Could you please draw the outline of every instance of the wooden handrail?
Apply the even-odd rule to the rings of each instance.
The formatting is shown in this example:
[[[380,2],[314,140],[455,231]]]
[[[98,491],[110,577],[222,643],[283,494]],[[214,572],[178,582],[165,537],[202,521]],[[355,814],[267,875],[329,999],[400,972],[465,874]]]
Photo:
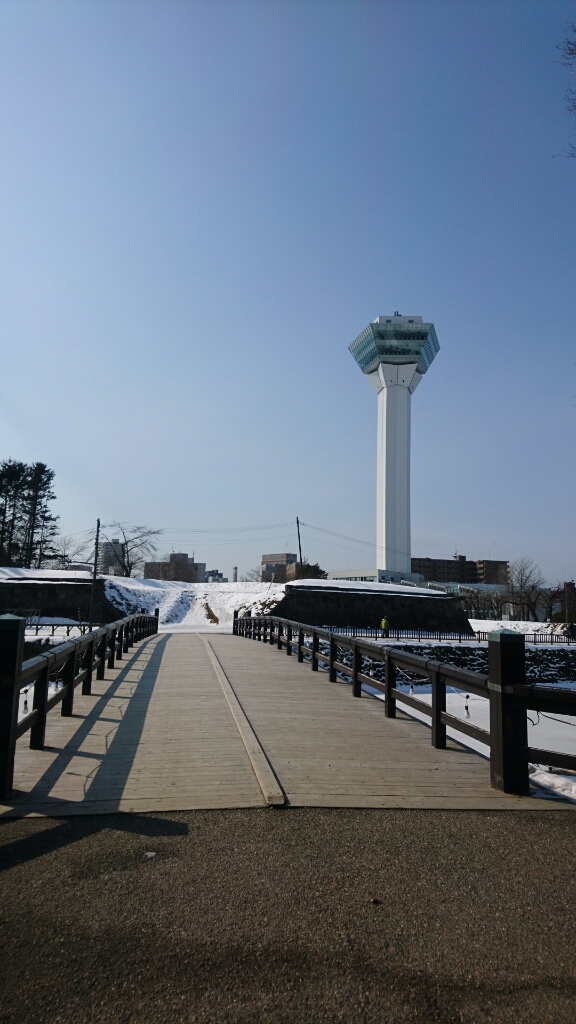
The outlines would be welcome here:
[[[83,694],[90,695],[94,671],[98,679],[104,679],[106,665],[111,668],[134,643],[158,632],[158,617],[140,614],[127,617],[60,644],[53,650],[27,660],[22,660],[26,619],[11,615],[0,616],[0,799],[9,798],[13,783],[15,748],[17,739],[29,731],[31,749],[44,748],[47,713],[58,703],[62,704],[62,715],[66,717],[73,715],[74,690],[81,684]],[[18,722],[20,692],[25,686],[32,690],[32,709]],[[50,681],[63,682],[59,689],[49,695]]]
[[[234,635],[267,640],[271,645],[276,638],[277,649],[297,647],[299,661],[310,660],[313,672],[324,666],[333,682],[338,676],[350,678],[353,696],[361,697],[363,684],[385,695],[385,712],[388,717],[396,717],[396,702],[414,708],[432,719],[432,745],[440,749],[446,749],[446,725],[490,747],[491,785],[508,793],[524,794],[529,792],[529,761],[576,770],[576,756],[528,747],[527,734],[527,710],[554,712],[576,717],[576,691],[543,685],[528,685],[525,674],[525,634],[497,631],[488,636],[489,674],[485,675],[428,659],[358,636],[273,616],[251,617],[234,617]],[[446,689],[449,685],[478,695],[490,701],[490,730],[485,730],[446,713]],[[397,668],[407,670],[429,682],[432,689],[432,705],[396,689],[396,672]],[[373,679],[363,668],[363,660],[385,666],[386,682]],[[343,661],[338,649],[352,653],[350,666]],[[319,647],[321,640],[326,646],[322,651]]]

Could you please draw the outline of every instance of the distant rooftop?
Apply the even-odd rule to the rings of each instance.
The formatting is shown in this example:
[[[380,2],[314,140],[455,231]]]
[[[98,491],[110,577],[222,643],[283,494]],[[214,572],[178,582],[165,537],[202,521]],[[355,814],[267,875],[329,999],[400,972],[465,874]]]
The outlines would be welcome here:
[[[421,316],[405,316],[396,314],[388,316],[379,316],[367,326],[348,348],[364,373],[372,373],[381,362],[397,364],[416,363],[418,373],[425,374],[440,348],[433,323],[424,323]]]

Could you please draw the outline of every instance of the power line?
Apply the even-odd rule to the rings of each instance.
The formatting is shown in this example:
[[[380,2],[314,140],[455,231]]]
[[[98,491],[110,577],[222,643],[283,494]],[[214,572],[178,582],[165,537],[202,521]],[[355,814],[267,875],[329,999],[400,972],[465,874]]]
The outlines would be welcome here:
[[[205,534],[236,533],[262,531],[273,529],[279,529],[294,525],[291,521],[272,524],[262,526],[240,527],[216,528],[204,529],[172,528],[161,531],[165,537],[174,534]]]
[[[376,546],[373,542],[369,542],[356,538],[345,535],[309,524],[300,521],[301,526],[342,539],[374,549]]]
[[[308,524],[306,524],[301,521],[300,525],[316,531],[324,533],[350,542],[368,547],[374,550],[378,547],[376,544],[359,539],[344,535],[322,528]],[[401,555],[407,555],[410,553],[403,551],[399,551],[386,546],[386,550]]]

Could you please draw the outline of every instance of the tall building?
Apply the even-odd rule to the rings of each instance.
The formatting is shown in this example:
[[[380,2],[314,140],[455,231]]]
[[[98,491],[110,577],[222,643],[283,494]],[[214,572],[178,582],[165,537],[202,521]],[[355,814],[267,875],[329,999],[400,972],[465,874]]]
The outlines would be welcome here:
[[[397,312],[390,316],[380,316],[368,325],[348,348],[378,395],[377,472],[377,507],[376,568],[379,579],[393,581],[411,578],[410,474],[410,441],[411,397],[440,348],[433,323],[424,322],[420,316],[402,316]]]
[[[421,558],[417,557],[411,558],[412,573],[420,574],[426,581],[441,583],[477,583],[506,585],[508,578],[508,561],[484,560],[472,561],[467,559],[465,555],[456,555],[449,559]]]
[[[194,557],[190,558],[186,552],[170,553],[168,561],[146,562],[144,568],[144,577],[150,579],[174,581],[193,583],[205,581],[206,563],[195,563]]]
[[[265,582],[285,582],[290,579],[295,579],[295,573],[297,561],[297,555],[292,553],[276,553],[272,554],[263,554],[261,561],[261,579]]]
[[[123,575],[124,571],[123,567],[124,563],[124,545],[119,538],[115,538],[110,541],[103,541],[99,546],[97,566],[97,571],[104,575]]]

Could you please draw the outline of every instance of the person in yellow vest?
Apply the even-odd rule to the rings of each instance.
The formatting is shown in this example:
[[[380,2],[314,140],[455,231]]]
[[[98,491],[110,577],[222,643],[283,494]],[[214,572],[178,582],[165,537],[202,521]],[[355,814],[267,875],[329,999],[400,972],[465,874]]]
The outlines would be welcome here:
[[[382,617],[381,624],[382,633],[383,637],[389,637],[389,623],[386,617]]]

